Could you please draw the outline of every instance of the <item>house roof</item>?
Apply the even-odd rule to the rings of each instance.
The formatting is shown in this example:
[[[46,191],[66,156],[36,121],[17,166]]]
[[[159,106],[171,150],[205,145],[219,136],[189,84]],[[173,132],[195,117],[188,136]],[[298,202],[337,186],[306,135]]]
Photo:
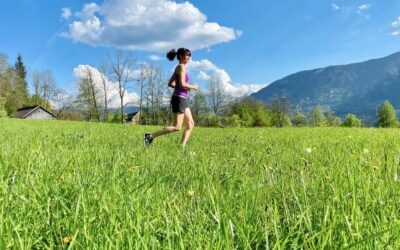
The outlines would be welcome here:
[[[126,115],[130,116],[134,116],[139,113],[139,111],[135,111],[137,112],[133,112]]]
[[[30,115],[30,114],[38,109],[42,109],[43,110],[49,114],[53,117],[57,117],[49,111],[44,108],[43,107],[39,105],[34,105],[36,106],[26,107],[22,108],[17,110],[16,114],[16,118],[25,118]]]

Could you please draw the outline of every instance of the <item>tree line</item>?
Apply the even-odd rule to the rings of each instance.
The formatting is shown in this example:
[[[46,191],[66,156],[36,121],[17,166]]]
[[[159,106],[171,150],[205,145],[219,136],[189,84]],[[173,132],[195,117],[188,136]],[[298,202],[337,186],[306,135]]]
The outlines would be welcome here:
[[[58,119],[124,123],[128,117],[125,111],[126,106],[130,104],[137,106],[139,111],[137,123],[147,125],[164,125],[170,122],[172,117],[169,101],[172,91],[167,87],[165,73],[161,66],[150,63],[138,63],[132,53],[118,50],[113,55],[108,54],[99,66],[83,66],[81,74],[77,78],[78,95],[74,98],[64,90],[58,87],[50,70],[30,72],[29,77],[32,94],[29,93],[28,74],[21,55],[18,56],[14,65],[9,65],[7,55],[0,54],[0,117],[13,117],[18,109],[26,106],[39,105],[55,113]],[[189,101],[193,117],[197,125],[213,127],[300,127],[304,126],[319,127],[325,126],[334,127],[340,126],[347,127],[355,127],[368,126],[365,119],[361,119],[350,113],[343,119],[335,115],[334,111],[330,108],[326,110],[319,106],[305,112],[298,106],[292,111],[289,98],[280,96],[273,97],[267,104],[249,97],[234,97],[227,92],[223,85],[223,81],[215,74],[209,78],[205,89],[192,92]],[[391,104],[386,100],[378,107],[375,127],[399,127],[395,110]],[[134,103],[128,102],[127,92],[130,88],[135,89],[138,95]],[[118,109],[111,111],[110,102],[116,95],[118,100]]]
[[[321,106],[317,106],[305,113],[299,106],[292,110],[290,104],[290,100],[286,97],[281,97],[275,96],[266,104],[249,97],[244,97],[227,105],[225,111],[225,115],[219,116],[211,115],[205,120],[198,119],[202,125],[209,126],[256,127],[367,127],[371,125],[359,118],[354,114],[348,113],[344,119],[336,116],[333,109],[329,108],[325,111]],[[399,127],[399,123],[397,119],[396,112],[392,105],[386,99],[377,110],[376,122],[373,126],[380,127],[390,127],[395,128]]]
[[[56,86],[54,78],[50,71],[36,71],[31,73],[31,80],[33,92],[31,95],[29,92],[27,77],[27,71],[20,54],[18,56],[14,65],[9,65],[7,55],[3,54],[0,54],[0,117],[8,116],[13,117],[18,109],[28,106],[39,105],[50,109],[51,105],[50,100],[53,99],[60,90]]]

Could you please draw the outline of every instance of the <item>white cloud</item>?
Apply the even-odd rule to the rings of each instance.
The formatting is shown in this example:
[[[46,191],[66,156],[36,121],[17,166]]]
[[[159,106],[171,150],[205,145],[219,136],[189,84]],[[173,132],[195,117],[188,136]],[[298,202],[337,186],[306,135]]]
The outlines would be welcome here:
[[[233,83],[229,75],[225,70],[218,67],[209,60],[204,59],[199,61],[191,61],[187,66],[188,70],[193,71],[198,71],[197,78],[203,80],[207,81],[214,77],[221,82],[224,89],[227,93],[233,96],[237,97],[251,94],[265,87],[268,84],[238,84]]]
[[[59,90],[56,95],[50,102],[51,107],[56,110],[60,110],[63,107],[67,106],[73,102],[73,96],[68,93],[64,90]]]
[[[99,6],[95,3],[88,3],[90,4],[85,4],[81,12],[79,12],[75,13],[75,16],[83,20],[91,19],[95,14],[96,13],[100,11],[100,6]]]
[[[337,11],[341,9],[342,8],[338,5],[334,3],[335,4],[331,4],[331,7],[333,11]]]
[[[102,83],[102,75],[106,78],[109,100],[108,106],[111,108],[116,108],[120,107],[120,99],[118,91],[117,85],[111,81],[105,76],[96,68],[89,65],[79,65],[74,68],[74,74],[77,80],[85,77],[86,73],[88,69],[92,72],[94,81],[96,86],[102,91],[103,88]],[[137,104],[139,99],[139,97],[136,93],[126,90],[124,98],[124,104],[132,103]],[[132,71],[130,75],[135,75],[139,73]]]
[[[219,68],[210,61],[206,59],[202,59],[204,60],[197,61],[191,60],[187,66],[188,70],[194,69],[192,70],[207,71],[213,71],[218,69]]]
[[[198,73],[197,78],[202,80],[207,81],[211,79],[211,76],[207,74],[207,73],[203,71],[199,71],[199,75]]]
[[[393,21],[391,24],[391,30],[390,35],[395,36],[400,35],[400,15],[397,20]]]
[[[159,61],[163,59],[159,56],[157,55],[149,55],[149,59],[153,61]]]
[[[362,4],[364,5],[360,5],[357,10],[357,13],[366,19],[369,19],[371,16],[369,14],[365,14],[365,12],[366,12],[371,8],[371,4]]]
[[[62,35],[75,41],[93,45],[112,46],[127,49],[149,51],[165,51],[172,48],[183,47],[187,47],[193,50],[204,48],[217,44],[231,41],[239,37],[243,32],[222,26],[217,23],[207,21],[207,17],[197,8],[192,4],[188,2],[178,3],[167,0],[106,0],[100,6],[94,3],[86,4],[81,11],[74,15],[76,20],[69,24],[69,30]]]
[[[363,11],[367,10],[371,8],[371,4],[362,4],[364,5],[360,5],[358,8],[358,11]]]
[[[70,18],[72,14],[71,9],[66,7],[67,8],[62,8],[62,12],[61,17],[63,19],[68,19]]]

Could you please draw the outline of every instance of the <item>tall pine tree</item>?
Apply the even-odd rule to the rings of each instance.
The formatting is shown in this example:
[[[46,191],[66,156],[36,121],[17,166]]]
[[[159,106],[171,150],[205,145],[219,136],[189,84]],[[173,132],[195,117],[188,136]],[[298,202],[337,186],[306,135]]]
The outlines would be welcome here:
[[[17,60],[14,66],[15,73],[14,90],[14,102],[15,106],[17,109],[29,105],[29,101],[28,86],[26,79],[26,75],[27,75],[26,69],[22,59],[22,57],[19,53]]]

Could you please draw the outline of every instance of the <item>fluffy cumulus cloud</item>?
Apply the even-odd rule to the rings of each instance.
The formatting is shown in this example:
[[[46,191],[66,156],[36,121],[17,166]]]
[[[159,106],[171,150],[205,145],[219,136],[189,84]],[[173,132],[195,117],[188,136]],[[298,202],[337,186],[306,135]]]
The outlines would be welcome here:
[[[71,17],[72,13],[70,8],[62,8],[62,12],[61,17],[63,19],[69,19]]]
[[[391,28],[390,35],[395,36],[400,35],[400,16],[396,19],[398,20],[393,21],[391,25]]]
[[[78,42],[86,43],[96,46],[113,46],[126,49],[149,51],[165,51],[173,48],[182,47],[187,47],[193,50],[210,47],[212,45],[231,41],[240,36],[242,32],[231,28],[222,26],[214,22],[208,22],[206,16],[197,8],[189,2],[177,3],[173,1],[165,0],[106,0],[100,5],[93,3],[89,3],[84,5],[82,10],[74,14],[74,19],[69,25],[68,31],[63,33],[63,36]]]
[[[197,78],[207,81],[213,78],[220,82],[227,93],[235,97],[247,95],[258,91],[266,86],[266,84],[237,84],[239,83],[234,84],[231,79],[229,75],[225,70],[218,67],[214,64],[208,60],[204,60],[197,61],[191,61],[187,66],[188,70],[192,72],[198,72]]]
[[[219,68],[210,61],[205,59],[198,61],[193,61],[195,60],[190,61],[187,67],[190,70],[207,71],[214,71],[218,69]]]
[[[101,90],[103,89],[102,80],[103,76],[106,81],[107,88],[108,92],[109,100],[108,106],[111,108],[116,108],[120,107],[120,98],[118,92],[117,84],[112,82],[97,69],[89,65],[78,65],[74,70],[74,74],[76,79],[80,79],[84,78],[87,74],[88,70],[92,71],[94,81],[97,87]],[[138,104],[139,97],[136,93],[126,90],[124,100],[124,105],[129,104]],[[131,75],[136,76],[139,72],[132,72]]]
[[[197,78],[203,80],[203,81],[207,81],[211,79],[211,76],[209,75],[205,72],[201,70],[200,70],[197,76]]]

